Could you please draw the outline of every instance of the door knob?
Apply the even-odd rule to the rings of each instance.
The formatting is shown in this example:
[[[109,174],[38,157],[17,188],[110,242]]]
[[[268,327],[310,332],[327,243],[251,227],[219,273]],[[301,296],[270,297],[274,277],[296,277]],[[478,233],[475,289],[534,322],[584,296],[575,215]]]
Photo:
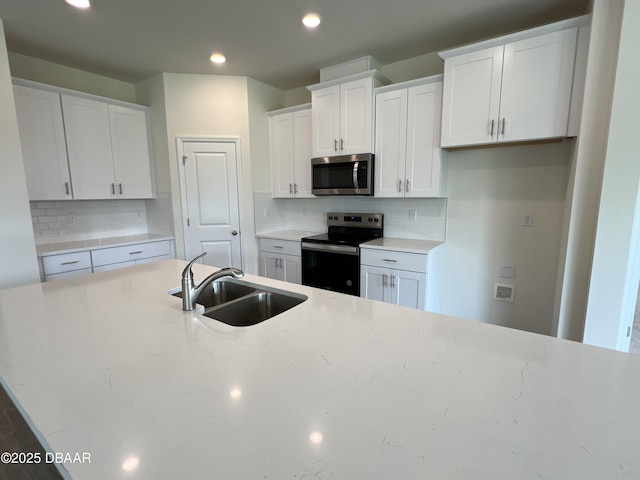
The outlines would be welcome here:
[[[234,230],[230,233],[234,236],[238,235],[238,231],[236,230]]]

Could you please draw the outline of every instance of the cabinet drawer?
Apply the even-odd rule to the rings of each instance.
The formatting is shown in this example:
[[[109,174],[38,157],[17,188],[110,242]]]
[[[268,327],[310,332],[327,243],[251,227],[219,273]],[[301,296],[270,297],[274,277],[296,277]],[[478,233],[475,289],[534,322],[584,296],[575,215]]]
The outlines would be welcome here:
[[[299,256],[301,255],[301,251],[300,242],[296,241],[284,240],[264,239],[260,239],[260,250],[263,251]]]
[[[89,268],[89,272],[92,266],[90,251],[82,251],[73,253],[45,256],[42,259],[44,272],[45,276]]]
[[[427,273],[427,266],[428,254],[423,254],[411,253],[388,250],[384,250],[361,248],[361,264],[383,267],[405,270],[421,273]]]
[[[158,242],[142,243],[118,247],[100,249],[91,251],[91,255],[94,267],[99,266],[141,259],[145,258],[161,256],[170,254],[170,245],[169,241],[162,241]]]
[[[76,270],[62,273],[52,274],[45,275],[45,282],[69,278],[83,275],[87,275],[92,273],[92,268],[86,268],[84,269]]]

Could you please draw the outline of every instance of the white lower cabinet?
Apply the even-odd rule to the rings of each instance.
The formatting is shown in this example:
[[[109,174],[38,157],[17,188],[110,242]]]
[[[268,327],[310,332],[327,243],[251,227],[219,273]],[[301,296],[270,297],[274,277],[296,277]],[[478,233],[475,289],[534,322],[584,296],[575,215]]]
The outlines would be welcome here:
[[[171,240],[160,241],[139,243],[122,246],[102,248],[62,254],[46,255],[42,256],[42,268],[44,276],[44,282],[76,276],[112,270],[173,258]]]
[[[301,261],[300,242],[287,240],[260,239],[260,275],[269,278],[300,284],[301,282]]]
[[[45,256],[42,259],[42,265],[45,281],[49,281],[57,279],[68,278],[93,272],[92,271],[91,256],[89,251],[81,251],[76,252]]]
[[[94,272],[112,270],[163,259],[170,258],[171,249],[169,241],[155,242],[91,250],[91,254],[93,267]]]
[[[361,248],[361,297],[365,298],[423,310],[427,308],[426,302],[427,294],[427,271],[428,255],[385,250]]]

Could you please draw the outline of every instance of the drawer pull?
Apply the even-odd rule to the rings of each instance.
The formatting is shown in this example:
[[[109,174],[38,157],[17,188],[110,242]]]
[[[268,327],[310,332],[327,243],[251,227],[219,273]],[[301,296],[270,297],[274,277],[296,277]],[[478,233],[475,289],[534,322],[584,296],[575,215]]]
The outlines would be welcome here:
[[[382,260],[386,262],[397,263],[397,260],[395,259],[390,259],[386,258]]]
[[[279,245],[274,245],[274,248],[281,249],[285,248],[284,247]]]
[[[66,262],[59,264],[62,266],[71,265],[76,264],[81,262],[77,260],[76,261],[72,261]]]
[[[128,254],[132,255],[139,254],[143,253],[143,251],[133,251],[135,252],[131,252]]]

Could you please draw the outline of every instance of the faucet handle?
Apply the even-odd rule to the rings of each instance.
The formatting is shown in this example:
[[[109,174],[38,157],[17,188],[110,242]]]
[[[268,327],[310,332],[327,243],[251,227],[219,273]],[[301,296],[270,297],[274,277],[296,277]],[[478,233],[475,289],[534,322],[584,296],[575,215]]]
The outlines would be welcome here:
[[[203,252],[203,253],[197,256],[190,261],[185,268],[182,273],[182,276],[183,280],[188,278],[192,281],[193,280],[192,265],[198,260],[203,257],[207,254],[207,252]]]

